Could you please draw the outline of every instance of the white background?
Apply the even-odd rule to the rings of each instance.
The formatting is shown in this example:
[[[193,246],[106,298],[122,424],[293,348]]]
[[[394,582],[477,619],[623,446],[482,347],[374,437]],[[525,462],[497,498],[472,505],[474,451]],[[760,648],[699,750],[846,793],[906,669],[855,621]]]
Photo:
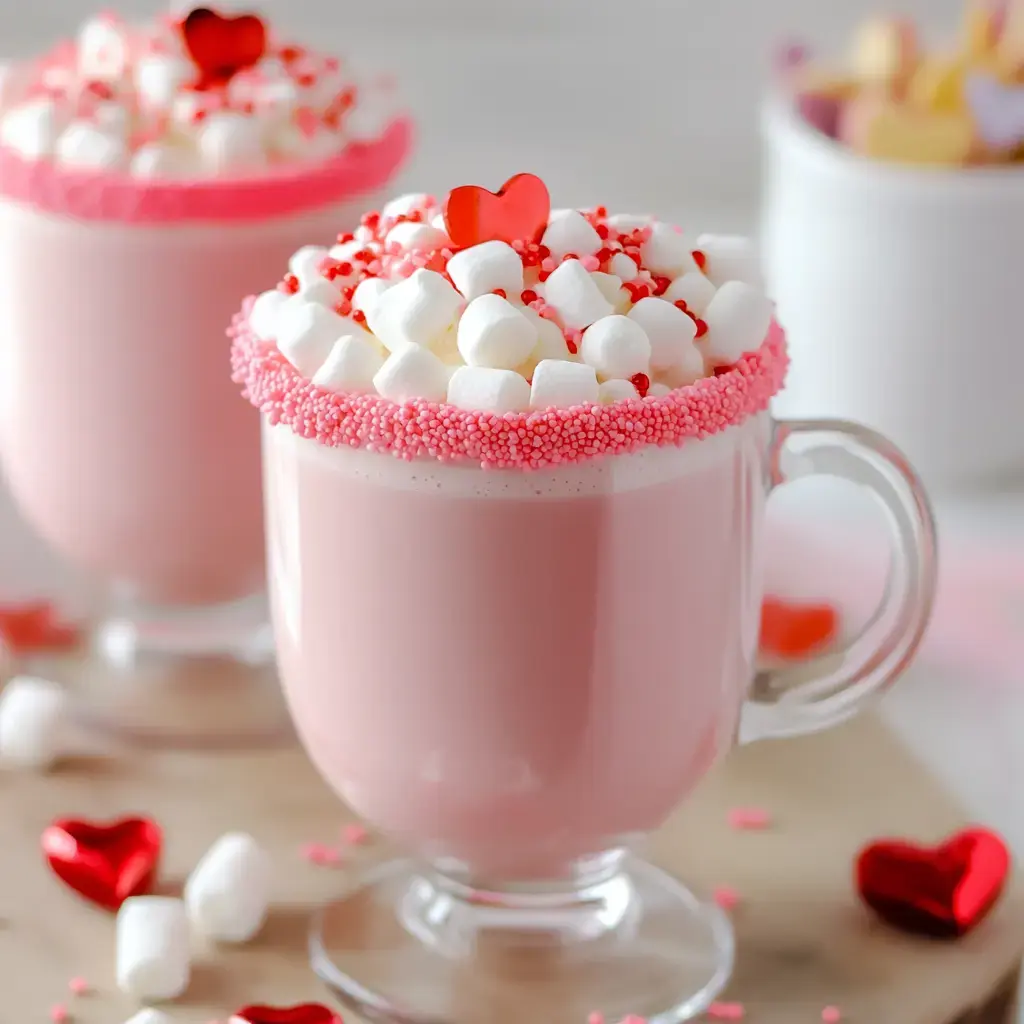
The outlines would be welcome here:
[[[531,169],[546,178],[557,206],[602,203],[619,209],[675,216],[694,228],[749,229],[755,222],[758,175],[757,107],[775,45],[798,34],[825,48],[838,49],[857,20],[874,9],[866,0],[479,0],[268,0],[261,9],[302,37],[397,72],[420,125],[420,152],[402,184],[440,193],[468,181],[496,187],[514,172]],[[965,799],[976,817],[1001,829],[1024,854],[1024,667],[1015,679],[999,684],[963,668],[953,670],[933,653],[924,657],[885,707],[889,716],[942,777]],[[11,0],[0,8],[0,45],[13,57],[58,38],[94,8],[94,0]],[[940,511],[948,551],[1001,535],[1024,547],[1024,499],[943,502]],[[23,529],[0,494],[0,594],[45,590],[61,575]],[[931,32],[951,31],[958,18],[959,0],[902,0],[901,10],[921,18]],[[153,13],[161,3],[125,0],[117,8],[132,17]],[[1020,581],[1021,632],[1024,628],[1024,579]]]

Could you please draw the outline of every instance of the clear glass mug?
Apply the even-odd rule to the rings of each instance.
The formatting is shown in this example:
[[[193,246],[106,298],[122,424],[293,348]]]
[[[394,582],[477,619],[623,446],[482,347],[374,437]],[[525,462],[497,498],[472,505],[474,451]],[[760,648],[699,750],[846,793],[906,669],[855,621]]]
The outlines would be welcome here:
[[[381,138],[352,158],[248,181],[150,182],[49,168],[50,188],[26,193],[15,156],[4,152],[0,208],[0,457],[9,489],[26,522],[63,558],[97,584],[99,613],[88,653],[45,669],[66,679],[82,721],[126,740],[180,746],[247,745],[291,736],[275,679],[266,598],[258,413],[238,401],[228,370],[230,344],[225,332],[241,296],[273,286],[291,255],[311,239],[330,245],[324,225],[356,225],[369,190],[384,185],[409,149],[409,125],[396,119]]]
[[[872,431],[842,421],[775,422],[764,412],[711,437],[529,473],[414,461],[358,449],[328,447],[265,421],[263,434],[270,591],[281,678],[300,737],[318,769],[344,802],[412,855],[381,866],[317,916],[310,939],[314,970],[345,1003],[373,1019],[440,1024],[504,1020],[575,1024],[600,1011],[610,1023],[632,1013],[662,1024],[701,1014],[726,984],[733,962],[732,930],[723,913],[641,858],[637,849],[734,744],[817,731],[849,719],[896,679],[917,648],[929,618],[936,582],[935,527],[921,484],[897,450]],[[782,671],[756,676],[766,500],[774,487],[807,473],[842,477],[872,490],[888,514],[895,552],[882,606],[840,659],[800,666],[800,683]]]

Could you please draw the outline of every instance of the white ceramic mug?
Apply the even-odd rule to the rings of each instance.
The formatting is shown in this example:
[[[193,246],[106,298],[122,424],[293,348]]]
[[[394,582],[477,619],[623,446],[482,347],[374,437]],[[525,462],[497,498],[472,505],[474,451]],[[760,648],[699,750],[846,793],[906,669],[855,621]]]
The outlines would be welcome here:
[[[1024,173],[1018,167],[923,169],[869,161],[814,131],[783,99],[769,101],[762,117],[765,148],[763,235],[766,272],[789,341],[792,363],[786,388],[776,400],[776,412],[789,417],[836,416],[860,421],[890,436],[908,455],[931,490],[957,488],[1024,476],[1024,403],[1020,399],[1024,352],[1021,312],[1024,293]]]

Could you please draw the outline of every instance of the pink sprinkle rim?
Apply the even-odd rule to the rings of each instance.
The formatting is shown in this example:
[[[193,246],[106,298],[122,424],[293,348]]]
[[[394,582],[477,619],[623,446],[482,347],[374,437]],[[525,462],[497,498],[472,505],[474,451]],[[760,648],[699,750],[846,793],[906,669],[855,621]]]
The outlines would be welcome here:
[[[413,146],[413,124],[408,117],[396,117],[375,141],[353,143],[327,161],[286,166],[275,173],[252,178],[176,181],[141,181],[126,174],[62,170],[49,161],[28,161],[5,147],[0,147],[0,196],[25,203],[38,209],[83,220],[155,224],[187,222],[244,222],[287,216],[365,195],[385,186],[403,164]]]
[[[445,404],[416,400],[398,404],[377,395],[338,395],[316,386],[298,373],[271,342],[260,342],[249,329],[248,318],[254,299],[249,298],[231,325],[233,379],[243,387],[243,395],[275,425],[284,424],[298,435],[331,447],[349,447],[389,453],[404,460],[429,459],[450,463],[477,463],[482,468],[533,470],[579,462],[609,454],[625,454],[650,445],[674,445],[715,435],[767,409],[770,401],[782,386],[789,363],[784,331],[774,322],[763,344],[725,373],[704,379],[660,397],[628,399],[612,404],[499,415],[470,412]]]

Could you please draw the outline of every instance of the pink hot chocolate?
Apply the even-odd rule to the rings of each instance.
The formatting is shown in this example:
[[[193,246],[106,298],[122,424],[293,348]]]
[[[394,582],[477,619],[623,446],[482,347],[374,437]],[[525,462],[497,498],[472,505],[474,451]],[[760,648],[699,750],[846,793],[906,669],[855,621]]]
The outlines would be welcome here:
[[[640,367],[629,398],[497,413],[417,397],[395,402],[374,390],[389,387],[387,359],[409,355],[378,308],[362,316],[360,285],[376,277],[405,282],[415,266],[443,271],[458,248],[421,228],[437,205],[428,197],[402,197],[403,214],[365,217],[360,253],[324,264],[324,275],[337,282],[342,356],[365,325],[377,328],[395,345],[373,382],[351,392],[320,384],[309,354],[324,340],[294,325],[334,323],[296,297],[248,301],[233,325],[235,377],[264,416],[264,466],[270,587],[281,678],[296,725],[315,764],[345,800],[376,827],[453,871],[465,870],[476,885],[563,878],[574,860],[621,844],[656,827],[732,744],[756,654],[761,594],[760,545],[771,433],[766,407],[786,372],[785,338],[774,324],[733,366],[712,368],[722,337],[708,339],[708,373],[689,385],[654,393],[650,378],[672,371]],[[556,264],[540,243],[511,246],[524,257],[525,288],[510,300],[518,310],[536,302]],[[605,213],[589,215],[603,235],[593,274],[615,266],[616,255],[639,254],[652,232],[604,230]],[[620,309],[668,292],[674,283],[666,272],[634,278]],[[277,319],[295,367],[265,332],[264,311],[282,307]],[[387,236],[434,238],[438,250],[405,252]],[[563,361],[586,370],[590,348],[566,341]],[[553,289],[548,315],[572,339]],[[712,309],[712,328],[725,332],[728,321]],[[443,330],[436,351],[450,352]]]
[[[342,134],[317,158],[275,156],[283,122],[274,120],[266,161],[240,169],[211,163],[182,176],[141,174],[135,160],[148,143],[131,134],[122,149],[92,148],[98,131],[155,117],[136,73],[144,60],[176,61],[174,25],[130,31],[113,18],[89,22],[109,44],[111,31],[129,39],[126,62],[107,66],[86,59],[95,40],[84,28],[77,44],[28,65],[0,101],[0,303],[4,341],[0,349],[0,448],[9,485],[29,522],[67,559],[150,603],[180,605],[218,604],[259,592],[264,580],[258,416],[238,403],[228,376],[224,326],[241,295],[271,284],[290,255],[329,223],[356,223],[359,208],[349,200],[382,188],[405,159],[411,142],[408,121],[396,117],[375,136],[346,141]],[[234,118],[230,82],[198,93],[188,85],[161,95],[168,125],[179,101],[206,97]],[[166,149],[223,154],[203,142],[202,126],[212,115],[159,137]],[[39,124],[19,112],[41,100],[51,105],[51,137],[31,133]],[[101,106],[75,106],[83,95],[96,96],[96,76],[105,80]]]

